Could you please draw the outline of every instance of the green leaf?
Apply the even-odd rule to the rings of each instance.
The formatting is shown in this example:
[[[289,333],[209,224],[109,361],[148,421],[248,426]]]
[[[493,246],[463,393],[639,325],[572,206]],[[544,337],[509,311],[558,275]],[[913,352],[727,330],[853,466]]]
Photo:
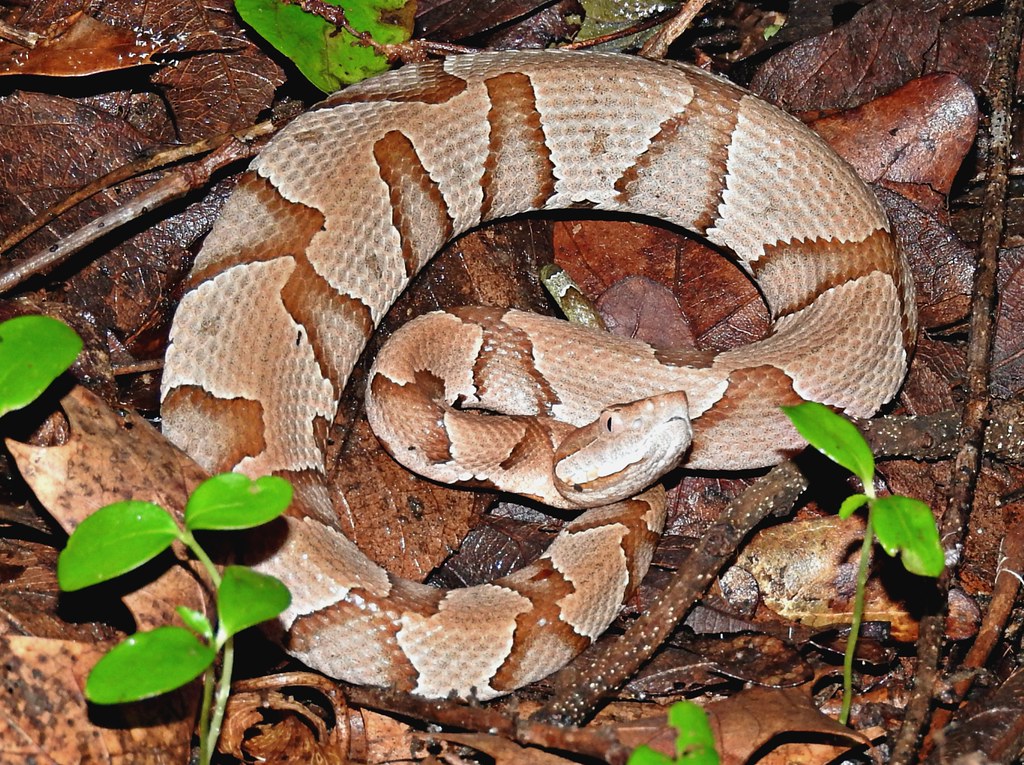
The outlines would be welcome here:
[[[274,577],[256,572],[242,566],[229,566],[224,570],[217,598],[220,627],[229,637],[245,629],[273,618],[287,608],[291,601],[291,596],[286,586]]]
[[[821,404],[813,402],[806,402],[795,406],[782,406],[783,410],[793,423],[797,430],[810,444],[832,460],[857,476],[866,487],[870,486],[874,475],[874,459],[869,447],[857,428],[848,420]]]
[[[63,590],[73,591],[117,577],[146,563],[168,548],[181,534],[173,519],[164,509],[152,503],[130,500],[105,506],[83,520],[71,535],[65,548],[59,555],[57,569],[58,583]]]
[[[213,638],[213,629],[211,624],[205,614],[190,608],[183,606],[177,606],[176,611],[186,626],[208,642],[212,642]]]
[[[292,501],[292,487],[288,481],[274,476],[264,476],[254,481],[239,473],[226,473],[212,477],[198,486],[189,498],[185,510],[185,526],[190,530],[237,530],[250,528],[261,525],[281,515]]]
[[[83,345],[77,334],[65,324],[48,316],[22,316],[0,323],[0,416],[29,404],[41,395],[52,382],[73,363]]]
[[[668,710],[668,724],[677,730],[676,749],[678,762],[690,765],[718,765],[719,759],[715,746],[714,737],[705,711],[698,704],[688,701],[674,703]]]
[[[367,45],[360,42],[347,31],[338,30],[324,19],[297,6],[286,4],[278,0],[236,0],[235,5],[243,20],[278,50],[296,64],[299,69],[316,87],[328,93],[386,70],[389,64],[386,58]],[[367,33],[378,43],[387,45],[407,42],[411,37],[415,4],[409,0],[344,0],[328,4],[342,8],[351,27],[359,32]]]
[[[115,704],[150,698],[183,686],[198,676],[213,663],[216,653],[211,647],[202,643],[193,633],[181,627],[165,626],[149,632],[138,633],[116,646],[96,663],[87,679],[85,693],[90,701],[100,704]]]
[[[862,506],[870,500],[865,494],[859,493],[846,497],[843,501],[838,512],[840,519],[847,519]]]
[[[938,577],[944,569],[944,555],[934,517],[928,505],[919,500],[903,496],[887,496],[879,498],[872,503],[872,521],[877,539],[885,551],[891,556],[900,554],[904,567],[910,572],[919,576]]]
[[[642,745],[635,748],[631,753],[627,761],[627,765],[674,765],[677,761],[645,745]]]
[[[705,711],[698,704],[688,701],[682,701],[674,704],[669,708],[667,716],[668,724],[677,731],[675,746],[677,757],[671,758],[647,746],[640,746],[634,749],[627,761],[627,765],[719,765],[719,758],[715,746],[713,734]]]

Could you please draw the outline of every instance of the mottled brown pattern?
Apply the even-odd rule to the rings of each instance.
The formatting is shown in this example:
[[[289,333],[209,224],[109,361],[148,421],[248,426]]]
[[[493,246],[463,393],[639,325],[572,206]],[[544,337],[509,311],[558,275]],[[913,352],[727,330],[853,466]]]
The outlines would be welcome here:
[[[211,436],[204,441],[205,454],[190,454],[202,466],[229,464],[236,464],[244,458],[258,454],[265,448],[263,414],[263,408],[260,402],[238,398],[230,399],[221,399],[197,386],[182,386],[174,389],[165,397],[164,406],[177,407],[190,414],[192,427],[201,432],[208,432]]]
[[[521,73],[512,72],[484,80],[491,106],[487,116],[489,127],[489,149],[481,180],[484,196],[481,213],[483,221],[521,211],[541,209],[555,191],[554,168],[536,104],[536,95],[529,77]]]
[[[334,334],[346,327],[357,327],[364,341],[368,340],[374,329],[370,308],[356,297],[341,294],[313,269],[304,256],[297,259],[296,268],[281,293],[282,300],[286,309],[300,327],[304,328],[315,358],[324,378],[330,381],[336,399],[340,398],[349,372],[344,348],[340,347]]]
[[[692,450],[728,449],[730,444],[742,444],[745,450],[758,449],[768,453],[803,443],[778,407],[785,405],[795,405],[804,401],[793,389],[793,380],[784,372],[775,366],[764,365],[756,367],[736,370],[730,374],[726,393],[716,404],[693,422]],[[791,444],[785,443],[780,437],[780,433],[792,434]]]
[[[860,242],[844,242],[829,240],[798,241],[765,245],[763,256],[751,265],[755,279],[777,298],[770,307],[775,318],[791,314],[806,308],[822,293],[836,286],[877,271],[896,276],[901,272],[896,246],[888,232],[878,230]]]
[[[467,309],[418,331],[411,365],[374,368],[369,392],[393,400],[390,410],[367,409],[393,436],[392,453],[421,456],[453,480],[477,476],[557,501],[549,468],[533,465],[558,429],[586,423],[602,408],[667,390],[686,389],[697,417],[691,466],[734,469],[773,463],[802,444],[777,407],[798,401],[797,390],[867,416],[893,395],[902,377],[915,324],[911,282],[903,259],[884,236],[885,217],[869,190],[808,129],[735,87],[691,68],[617,56],[542,51],[489,53],[409,66],[335,95],[274,138],[258,159],[228,204],[198,258],[163,374],[167,430],[201,462],[288,475],[296,481],[296,515],[283,524],[289,535],[259,565],[287,580],[296,599],[281,623],[293,625],[291,649],[299,659],[339,678],[442,697],[455,693],[491,698],[562,667],[608,624],[621,597],[645,572],[663,517],[663,495],[586,512],[538,563],[493,584],[453,594],[388,577],[337,531],[323,475],[317,470],[334,402],[372,326],[408,280],[452,233],[487,218],[543,207],[596,207],[661,218],[693,229],[755,268],[763,293],[782,318],[769,337],[711,359],[699,352],[660,352],[595,335],[571,340],[565,330],[487,309]],[[564,422],[542,426],[525,417],[532,410],[555,413]],[[487,414],[448,407],[442,392],[466,405],[492,410]],[[409,360],[392,343],[377,357]],[[422,361],[437,336],[437,366]],[[855,387],[837,369],[857,372]],[[502,368],[498,356],[521,362]]]
[[[323,229],[325,219],[320,211],[308,206],[287,201],[269,180],[251,172],[246,172],[239,182],[232,196],[236,207],[250,212],[236,223],[239,229],[238,246],[230,252],[221,252],[215,261],[208,264],[197,258],[196,267],[189,276],[186,287],[191,290],[234,266],[270,260],[285,256],[304,260],[307,247],[314,236]]]
[[[551,432],[532,418],[523,418],[523,422],[527,425],[523,436],[516,441],[508,455],[497,464],[500,469],[506,471],[512,471],[524,465],[535,464],[537,460],[552,460],[555,446],[552,442]]]
[[[373,152],[380,176],[389,188],[392,206],[393,223],[400,235],[407,276],[411,277],[453,234],[453,222],[449,214],[447,205],[436,183],[425,169],[411,141],[399,130],[389,132],[374,145]]]
[[[528,578],[513,576],[498,580],[494,583],[512,589],[530,600],[534,610],[518,616],[513,650],[493,678],[492,687],[497,690],[508,691],[520,686],[524,677],[530,673],[537,657],[559,652],[579,653],[590,644],[589,638],[578,634],[561,617],[557,601],[575,592],[575,588],[551,564],[549,560],[543,559],[531,566]]]
[[[492,389],[505,389],[510,383],[515,384],[521,395],[527,391],[534,404],[536,413],[550,413],[553,406],[561,401],[547,379],[535,368],[532,341],[525,331],[507,325],[503,320],[505,311],[473,306],[454,309],[453,313],[465,321],[478,325],[483,333],[481,348],[473,368],[473,379],[477,395],[485,403],[495,398],[491,393]],[[513,366],[523,373],[511,381],[502,373],[502,369]],[[507,362],[511,359],[513,364]]]
[[[337,92],[315,106],[314,109],[323,110],[346,104],[383,101],[402,102],[417,102],[427,104],[443,104],[464,91],[467,86],[466,80],[446,73],[441,60],[432,60],[418,65],[416,78],[400,88],[386,87],[383,80],[379,78],[372,78]]]
[[[739,89],[719,86],[710,87],[705,80],[694,78],[690,83],[694,91],[693,103],[681,113],[664,121],[659,132],[651,139],[649,147],[615,183],[621,206],[629,207],[642,206],[658,212],[703,235],[717,220],[723,193],[727,186],[727,166],[730,142],[737,115],[737,106],[743,94]],[[665,182],[668,176],[686,180],[684,190]]]
[[[400,609],[394,607],[397,603],[404,609],[412,606],[412,602],[398,596],[389,602],[358,588],[353,588],[347,597],[296,619],[289,631],[286,644],[288,650],[299,655],[314,653],[332,654],[330,646],[334,642],[334,651],[346,651],[351,649],[352,638],[337,640],[337,633],[342,629],[347,633],[352,626],[376,630],[377,642],[389,645],[391,655],[387,669],[389,686],[396,691],[409,692],[415,688],[418,678],[416,670],[403,656],[397,645],[396,636],[399,630]],[[373,620],[372,624],[366,617],[369,604],[386,618]],[[373,656],[361,657],[349,655],[339,657],[345,661],[373,662]],[[329,661],[337,661],[333,655]]]
[[[374,395],[386,400],[401,419],[401,430],[409,446],[416,445],[432,462],[439,463],[451,461],[451,443],[444,425],[445,407],[438,403],[439,393],[443,396],[443,383],[428,372],[417,372],[415,384],[400,385],[377,373],[370,382]]]
[[[653,549],[660,535],[647,527],[644,516],[652,512],[663,515],[664,508],[657,505],[664,503],[663,491],[657,487],[639,497],[619,502],[601,509],[605,512],[591,512],[567,524],[565,531],[580,532],[616,523],[623,525],[628,531],[624,536],[621,543],[629,567],[630,579],[625,597],[629,597],[639,584],[642,577],[646,572],[646,567],[636,566],[635,562],[643,558],[643,551]]]

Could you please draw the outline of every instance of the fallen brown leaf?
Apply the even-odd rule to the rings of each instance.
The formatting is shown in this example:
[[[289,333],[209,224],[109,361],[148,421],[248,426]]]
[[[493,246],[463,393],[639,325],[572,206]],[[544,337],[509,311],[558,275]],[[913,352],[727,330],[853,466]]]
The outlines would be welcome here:
[[[0,43],[0,76],[9,75],[80,76],[134,67],[152,63],[152,54],[161,47],[138,32],[104,23],[82,13],[77,13],[68,18],[66,27],[54,31],[33,49],[9,43]]]

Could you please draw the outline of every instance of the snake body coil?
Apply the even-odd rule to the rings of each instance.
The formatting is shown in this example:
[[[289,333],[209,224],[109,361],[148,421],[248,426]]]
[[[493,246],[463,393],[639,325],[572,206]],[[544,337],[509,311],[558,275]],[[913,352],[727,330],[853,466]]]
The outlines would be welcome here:
[[[665,515],[660,489],[585,513],[565,529],[537,563],[491,584],[448,592],[396,579],[367,559],[337,529],[324,481],[324,442],[352,367],[378,322],[409,281],[447,240],[482,222],[531,210],[582,206],[651,216],[685,227],[730,253],[758,284],[774,321],[769,337],[723,354],[667,354],[633,341],[579,330],[533,315],[493,309],[465,309],[417,320],[379,358],[370,376],[368,408],[374,427],[396,457],[433,477],[512,487],[536,498],[607,482],[633,461],[620,450],[607,466],[567,442],[576,426],[626,430],[643,418],[615,406],[663,394],[690,413],[684,428],[676,409],[665,418],[693,435],[686,465],[715,470],[770,465],[802,444],[777,407],[807,397],[865,418],[894,396],[904,377],[916,329],[912,282],[881,207],[853,170],[802,124],[728,82],[690,67],[613,55],[502,51],[410,66],[337,93],[284,129],[257,158],[226,205],[196,262],[175,320],[163,380],[163,414],[166,434],[208,470],[284,475],[297,486],[286,540],[260,565],[290,586],[294,602],[283,617],[289,651],[313,667],[351,682],[410,690],[428,696],[498,696],[555,671],[598,636],[645,572]],[[534,415],[568,424],[538,428]],[[507,414],[481,416],[473,406]],[[552,458],[561,473],[549,478]]]

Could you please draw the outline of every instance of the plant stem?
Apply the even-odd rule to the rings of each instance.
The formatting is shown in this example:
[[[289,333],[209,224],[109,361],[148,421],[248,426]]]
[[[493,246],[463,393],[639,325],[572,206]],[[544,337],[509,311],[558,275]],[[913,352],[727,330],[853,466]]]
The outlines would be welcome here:
[[[209,765],[212,759],[212,744],[210,734],[210,712],[213,695],[215,666],[211,665],[204,674],[202,701],[199,722],[200,760],[201,765]]]
[[[200,765],[210,765],[217,740],[218,740],[226,704],[233,664],[233,639],[229,637],[225,639],[218,634],[214,647],[223,647],[223,661],[220,675],[216,682],[217,688],[216,699],[214,703],[214,667],[210,667],[204,675],[202,703],[199,722],[200,756]],[[190,530],[186,529],[182,532],[181,540],[193,553],[204,568],[212,583],[215,590],[219,589],[222,579],[221,575],[209,556],[196,540]]]
[[[223,646],[223,657],[221,671],[218,682],[216,696],[207,736],[208,742],[208,750],[211,757],[215,745],[219,737],[228,698],[230,691],[231,678],[233,670],[233,635],[225,640]],[[209,765],[210,760],[206,759],[202,765]]]
[[[181,540],[195,555],[206,571],[215,589],[220,587],[221,582],[221,576],[212,560],[195,539],[191,532],[186,528],[182,533]]]
[[[843,677],[844,693],[839,722],[844,725],[848,723],[852,702],[852,685],[853,665],[859,633],[863,617],[867,582],[874,539],[871,508],[870,500],[858,567],[855,597],[849,636],[848,635],[844,661]],[[867,495],[874,499],[873,487],[865,485]]]

